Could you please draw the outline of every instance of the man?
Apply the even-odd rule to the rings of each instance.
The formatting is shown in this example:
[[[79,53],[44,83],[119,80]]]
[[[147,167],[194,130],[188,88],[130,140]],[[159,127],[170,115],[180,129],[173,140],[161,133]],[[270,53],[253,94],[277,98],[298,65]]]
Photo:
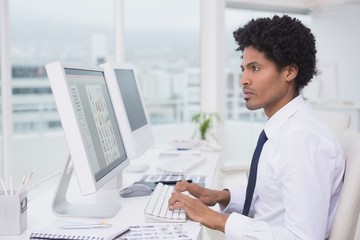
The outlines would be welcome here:
[[[227,239],[283,239],[287,240],[294,239],[322,240],[328,238],[339,198],[344,170],[344,156],[339,144],[329,129],[319,121],[310,107],[300,95],[301,89],[309,83],[316,71],[316,51],[314,35],[300,21],[285,15],[281,17],[261,18],[251,21],[234,32],[235,39],[243,53],[241,68],[243,72],[240,82],[243,86],[244,98],[248,109],[253,110],[263,108],[268,119],[264,127],[267,140],[263,146],[258,162],[255,189],[253,194],[246,194],[246,187],[232,187],[221,191],[204,188],[192,183],[182,182],[177,184],[168,205],[170,209],[183,208],[190,219],[197,221],[210,228],[224,232]],[[250,197],[250,217],[243,213],[245,197]],[[217,212],[208,207],[219,203],[223,213]],[[188,191],[193,197],[182,194],[183,191]]]

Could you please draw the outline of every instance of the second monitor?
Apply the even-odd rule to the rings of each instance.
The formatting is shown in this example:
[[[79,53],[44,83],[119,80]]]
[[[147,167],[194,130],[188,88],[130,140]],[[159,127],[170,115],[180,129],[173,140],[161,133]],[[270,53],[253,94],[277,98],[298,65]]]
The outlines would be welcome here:
[[[121,65],[114,63],[106,63],[101,65],[104,69],[105,76],[119,126],[123,137],[127,155],[129,159],[135,158],[140,156],[154,145],[154,140],[151,127],[139,86],[135,73],[134,68],[129,65]]]

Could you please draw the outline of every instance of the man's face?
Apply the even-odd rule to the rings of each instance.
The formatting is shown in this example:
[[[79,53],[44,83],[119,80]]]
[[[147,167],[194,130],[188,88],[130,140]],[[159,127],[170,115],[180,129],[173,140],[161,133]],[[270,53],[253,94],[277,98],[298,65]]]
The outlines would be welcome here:
[[[283,68],[279,73],[274,63],[266,58],[264,54],[252,47],[248,47],[244,49],[243,56],[243,61],[241,65],[243,73],[240,82],[243,86],[244,98],[246,102],[246,107],[250,110],[254,110],[263,108],[268,118],[270,117],[295,97],[294,84],[294,77],[288,67]]]

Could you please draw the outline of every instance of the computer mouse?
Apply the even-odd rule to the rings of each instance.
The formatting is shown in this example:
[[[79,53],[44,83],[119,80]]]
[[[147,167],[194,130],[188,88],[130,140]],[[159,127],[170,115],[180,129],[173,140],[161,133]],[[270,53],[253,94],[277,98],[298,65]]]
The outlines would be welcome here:
[[[119,192],[120,196],[125,198],[130,197],[134,197],[150,195],[152,192],[154,188],[151,186],[147,184],[143,183],[135,183],[131,185],[130,186],[123,189]]]

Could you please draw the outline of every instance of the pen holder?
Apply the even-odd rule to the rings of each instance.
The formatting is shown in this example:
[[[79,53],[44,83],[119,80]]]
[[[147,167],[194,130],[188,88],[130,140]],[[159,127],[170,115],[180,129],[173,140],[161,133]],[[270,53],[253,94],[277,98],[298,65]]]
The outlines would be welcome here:
[[[8,191],[6,196],[3,191],[0,191],[0,235],[13,235],[20,234],[26,229],[27,225],[27,196],[26,191],[23,191],[19,194],[14,195],[10,195],[10,192]]]

